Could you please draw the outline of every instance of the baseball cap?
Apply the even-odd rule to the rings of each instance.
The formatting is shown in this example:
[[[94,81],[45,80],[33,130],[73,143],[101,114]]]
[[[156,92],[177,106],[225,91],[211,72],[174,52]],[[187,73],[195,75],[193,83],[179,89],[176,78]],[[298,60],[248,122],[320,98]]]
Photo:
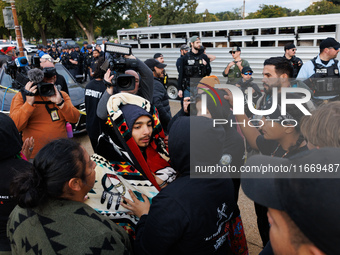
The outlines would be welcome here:
[[[144,63],[152,70],[154,67],[161,68],[161,69],[166,67],[168,65],[164,64],[161,63],[155,59],[147,59]]]
[[[340,43],[333,38],[329,37],[327,38],[320,43],[320,48],[321,50],[327,48],[340,48]]]
[[[245,74],[247,72],[252,72],[253,74],[253,70],[248,66],[244,66],[246,67],[243,67],[242,72],[242,74]]]
[[[74,48],[80,48],[80,47],[77,43],[76,45],[75,43]]]
[[[292,43],[288,43],[284,46],[284,50],[287,50],[292,49],[297,47]]]
[[[92,49],[92,45],[87,45],[86,48],[88,49]]]
[[[193,43],[199,39],[199,36],[195,35],[197,36],[193,36],[188,40],[192,43]]]
[[[51,62],[53,62],[53,58],[48,54],[44,54],[41,58],[41,59],[45,59]]]
[[[162,57],[164,56],[160,53],[156,53],[156,55],[155,53],[153,58],[155,59],[161,57]]]
[[[188,45],[184,44],[182,46],[181,44],[180,50],[184,50],[189,51],[189,49],[190,49]]]
[[[232,48],[229,52],[229,53],[237,51],[241,51],[240,47],[236,46],[232,47]]]
[[[340,148],[322,148],[303,152],[293,158],[289,159],[259,155],[251,157],[247,161],[245,166],[256,167],[264,166],[291,167],[297,166],[297,173],[285,174],[276,173],[272,175],[262,175],[257,173],[258,178],[250,178],[251,174],[242,173],[242,188],[245,194],[251,199],[264,206],[286,212],[302,232],[314,245],[327,254],[338,254],[338,249],[337,240],[340,233],[340,219],[337,214],[340,208],[340,172],[336,170],[334,166],[339,163]],[[312,165],[316,171],[318,165],[323,169],[330,170],[327,172],[308,171],[305,169],[313,170]],[[300,174],[300,166],[307,171]],[[334,167],[332,172],[330,165]]]
[[[83,41],[83,44],[88,44],[88,42],[87,41]]]

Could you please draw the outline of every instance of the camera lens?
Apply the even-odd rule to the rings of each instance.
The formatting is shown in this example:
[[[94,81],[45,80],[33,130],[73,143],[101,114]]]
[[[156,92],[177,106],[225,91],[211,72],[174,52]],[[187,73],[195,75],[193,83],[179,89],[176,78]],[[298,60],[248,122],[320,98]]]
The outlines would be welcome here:
[[[120,77],[119,82],[118,82],[120,87],[124,88],[129,87],[131,82],[131,78],[129,77]]]

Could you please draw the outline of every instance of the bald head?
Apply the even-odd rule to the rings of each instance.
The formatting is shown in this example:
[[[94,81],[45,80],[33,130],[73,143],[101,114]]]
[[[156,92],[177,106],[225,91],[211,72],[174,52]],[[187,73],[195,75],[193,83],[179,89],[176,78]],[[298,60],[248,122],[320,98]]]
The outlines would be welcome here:
[[[41,68],[54,67],[54,64],[48,60],[43,60],[45,61],[41,61],[40,64]]]

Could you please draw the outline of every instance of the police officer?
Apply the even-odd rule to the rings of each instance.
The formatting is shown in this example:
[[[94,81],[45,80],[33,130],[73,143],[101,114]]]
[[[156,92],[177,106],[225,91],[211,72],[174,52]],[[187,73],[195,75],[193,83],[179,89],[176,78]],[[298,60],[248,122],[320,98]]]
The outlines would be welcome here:
[[[84,54],[87,53],[88,53],[87,46],[88,46],[88,42],[86,41],[83,42],[83,46],[80,51],[80,52]]]
[[[74,51],[78,56],[78,67],[77,74],[79,75],[83,75],[83,69],[84,55],[85,54],[81,53],[80,48],[78,44],[76,44],[75,47],[75,51]]]
[[[284,50],[285,52],[284,57],[288,60],[289,60],[293,68],[293,73],[292,78],[296,78],[301,67],[303,63],[303,61],[299,58],[295,56],[297,50],[294,44],[292,43],[288,43],[284,46]]]
[[[52,45],[52,49],[49,54],[54,60],[57,60],[60,56],[59,52],[57,50],[56,45]]]
[[[68,61],[69,59],[69,64],[68,69],[69,71],[75,79],[78,72],[78,59],[79,57],[77,52],[75,52],[75,48],[72,44],[72,46],[69,46],[69,56]]]
[[[339,97],[340,91],[339,85],[340,85],[339,73],[340,65],[339,61],[335,59],[339,53],[340,43],[333,38],[329,37],[320,43],[320,52],[318,56],[307,62],[302,66],[298,74],[297,79],[305,80],[305,82],[314,92],[314,98],[318,100],[335,99]]]
[[[84,72],[85,76],[84,78],[84,82],[87,81],[87,76],[89,73],[89,68],[93,59],[92,50],[92,45],[87,45],[86,49],[87,51],[84,56]]]
[[[208,57],[204,54],[201,48],[201,42],[199,36],[194,36],[190,38],[191,50],[184,57],[180,59],[179,66],[178,89],[179,89],[178,96],[181,97],[189,97],[191,92],[195,96],[197,92],[197,84],[193,78],[201,78],[205,76],[210,75],[211,71],[210,61]]]
[[[89,68],[90,80],[94,79],[93,76],[96,64],[98,63],[98,59],[100,58],[100,53],[98,49],[94,49],[92,55],[93,53],[93,57],[90,64]]]
[[[65,45],[63,47],[62,45],[62,50],[61,57],[60,55],[62,65],[64,65],[66,69],[69,69],[69,64],[70,66],[69,59],[69,55],[70,55],[68,51],[68,47],[69,46]]]
[[[156,53],[153,58],[159,62],[163,64],[164,64],[164,58],[162,54],[160,53]],[[167,86],[168,80],[168,76],[164,68],[163,71],[163,75],[164,77],[162,78],[162,82],[164,86]]]

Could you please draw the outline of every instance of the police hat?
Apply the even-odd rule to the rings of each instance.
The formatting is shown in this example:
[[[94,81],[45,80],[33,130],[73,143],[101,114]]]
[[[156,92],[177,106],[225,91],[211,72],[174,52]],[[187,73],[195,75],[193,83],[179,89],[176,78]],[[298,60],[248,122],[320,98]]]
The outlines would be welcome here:
[[[323,40],[320,44],[320,48],[321,50],[327,48],[340,48],[340,43],[333,38],[329,37],[327,39]]]
[[[68,47],[67,45],[68,49],[74,49],[74,45],[68,45]]]
[[[79,48],[81,47],[77,44],[73,47],[75,48]]]
[[[83,44],[88,44],[88,42],[86,41],[84,41]]]

